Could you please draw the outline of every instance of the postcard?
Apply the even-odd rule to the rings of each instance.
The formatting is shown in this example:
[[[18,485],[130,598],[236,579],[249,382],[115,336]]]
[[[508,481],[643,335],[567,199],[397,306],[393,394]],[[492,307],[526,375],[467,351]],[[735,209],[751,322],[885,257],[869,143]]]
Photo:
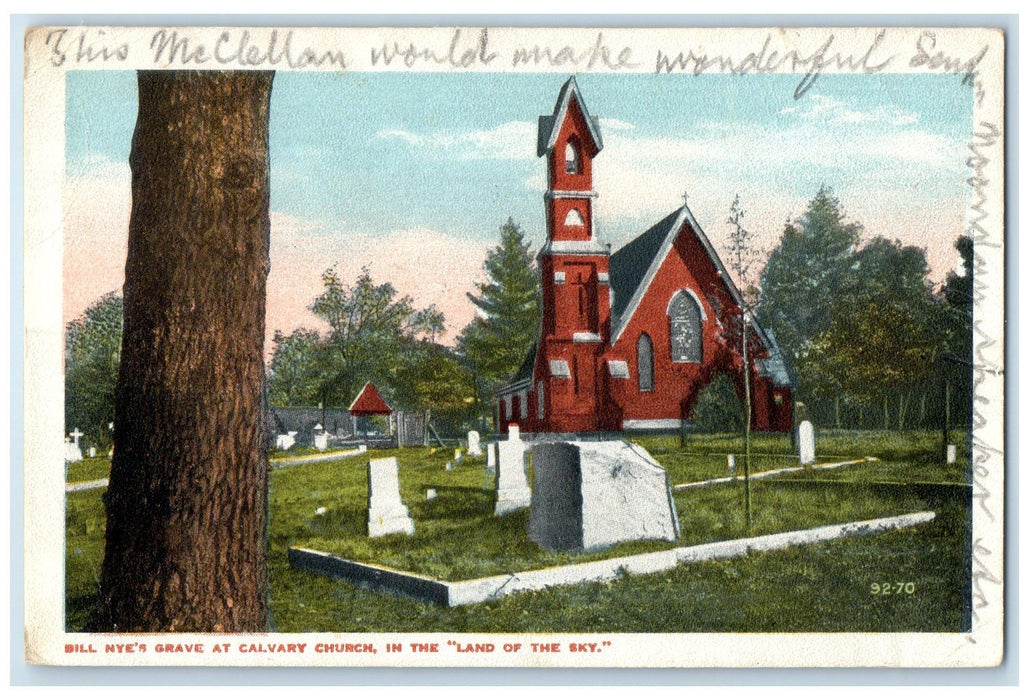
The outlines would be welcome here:
[[[1004,659],[1005,334],[1004,32],[992,28],[91,27],[33,27],[24,36],[25,634],[28,663],[70,666],[658,667],[988,667]]]

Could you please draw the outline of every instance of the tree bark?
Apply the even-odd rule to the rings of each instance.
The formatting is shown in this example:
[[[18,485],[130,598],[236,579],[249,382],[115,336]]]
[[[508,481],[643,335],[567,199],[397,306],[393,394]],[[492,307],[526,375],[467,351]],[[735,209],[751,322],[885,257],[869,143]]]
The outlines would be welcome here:
[[[131,150],[132,202],[124,294],[124,333],[116,402],[113,463],[106,501],[107,529],[98,608],[93,626],[98,631],[241,632],[267,629],[266,527],[267,470],[262,417],[263,352],[266,279],[269,267],[269,186],[268,119],[272,72],[141,71],[138,75],[139,109]]]

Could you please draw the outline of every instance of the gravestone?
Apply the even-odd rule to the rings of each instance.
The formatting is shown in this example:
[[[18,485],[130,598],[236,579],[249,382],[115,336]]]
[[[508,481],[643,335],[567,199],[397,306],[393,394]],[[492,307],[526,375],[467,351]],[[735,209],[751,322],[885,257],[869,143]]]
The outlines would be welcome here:
[[[946,460],[947,464],[952,464],[956,463],[957,454],[956,453],[956,445],[948,444],[946,454]]]
[[[278,434],[276,440],[276,449],[284,451],[289,450],[296,442],[297,431],[290,431],[286,434]]]
[[[91,446],[89,449],[89,457],[91,458],[95,458],[97,453],[97,451],[95,446]]]
[[[368,537],[377,537],[394,533],[414,534],[415,527],[407,508],[401,500],[399,488],[398,465],[395,457],[380,459],[373,459],[368,462]]]
[[[69,438],[65,438],[65,461],[70,463],[82,461],[83,457],[80,448]]]
[[[314,447],[320,451],[325,451],[328,446],[328,439],[329,435],[325,432],[321,432],[314,436]]]
[[[643,448],[624,441],[586,442],[570,441],[537,444],[531,448],[534,474],[529,529],[529,538],[546,549],[565,551],[588,550],[609,546],[621,542],[644,540],[676,540],[679,535],[679,524],[667,475],[663,467]]]
[[[805,420],[800,425],[798,431],[799,453],[799,457],[801,465],[810,465],[814,463],[815,459],[815,447],[813,426],[810,421]]]
[[[531,501],[531,492],[528,485],[525,464],[525,452],[527,445],[519,438],[517,426],[511,426],[508,440],[496,442],[497,462],[495,469],[495,488],[496,496],[494,514],[498,516],[528,507]]]
[[[474,457],[478,457],[482,456],[482,452],[480,444],[480,435],[477,431],[473,430],[468,432],[467,438],[468,440],[468,455]]]
[[[426,492],[426,501],[434,501],[437,497],[437,493],[436,489],[429,488]]]
[[[65,445],[65,462],[75,462],[82,461],[83,457],[80,445],[79,440],[84,434],[76,427],[70,435],[71,443],[66,438]]]
[[[497,458],[496,456],[497,452],[497,443],[489,443],[487,446],[487,471],[491,471],[495,470]]]
[[[727,454],[727,461],[728,469],[730,477],[735,478],[735,466],[736,466],[734,454]]]

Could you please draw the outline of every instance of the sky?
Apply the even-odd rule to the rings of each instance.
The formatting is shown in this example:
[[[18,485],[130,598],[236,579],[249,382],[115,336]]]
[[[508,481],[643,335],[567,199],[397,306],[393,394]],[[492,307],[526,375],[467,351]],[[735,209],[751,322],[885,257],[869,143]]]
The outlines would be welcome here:
[[[449,344],[475,315],[467,296],[484,277],[482,264],[503,223],[511,216],[537,250],[546,238],[543,199],[546,182],[543,160],[535,156],[537,116],[551,114],[565,74],[351,73],[279,72],[274,79],[270,119],[272,267],[268,283],[267,334],[321,326],[307,308],[320,291],[320,274],[333,265],[350,281],[366,266],[376,282],[388,281],[420,307],[435,304],[446,314]],[[697,220],[720,252],[726,251],[728,209],[737,193],[746,212],[744,223],[765,255],[777,246],[786,221],[800,216],[821,186],[832,187],[848,219],[862,224],[866,238],[881,236],[926,248],[932,279],[940,283],[960,260],[952,244],[964,230],[969,196],[965,159],[972,128],[972,91],[955,75],[822,75],[801,99],[793,98],[799,76],[663,75],[577,75],[589,113],[599,118],[604,147],[593,163],[598,238],[617,249],[682,204],[684,192]],[[73,71],[66,74],[64,321],[79,317],[91,302],[123,284],[131,192],[128,157],[137,106],[133,71]]]

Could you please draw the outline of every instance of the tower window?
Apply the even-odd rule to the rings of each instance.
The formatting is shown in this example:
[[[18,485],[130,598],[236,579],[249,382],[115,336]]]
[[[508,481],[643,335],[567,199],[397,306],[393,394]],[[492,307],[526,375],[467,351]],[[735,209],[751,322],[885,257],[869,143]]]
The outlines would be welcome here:
[[[642,333],[638,341],[637,350],[638,384],[640,392],[649,392],[654,390],[654,379],[653,346],[651,338],[648,334]]]
[[[544,384],[541,380],[537,385],[537,407],[538,411],[537,415],[539,420],[543,420],[545,417],[544,390]]]
[[[579,148],[573,141],[569,141],[566,146],[565,151],[565,165],[566,173],[578,174],[581,170],[581,164]]]
[[[583,217],[579,210],[572,208],[567,214],[564,223],[565,226],[583,227],[585,224]]]

